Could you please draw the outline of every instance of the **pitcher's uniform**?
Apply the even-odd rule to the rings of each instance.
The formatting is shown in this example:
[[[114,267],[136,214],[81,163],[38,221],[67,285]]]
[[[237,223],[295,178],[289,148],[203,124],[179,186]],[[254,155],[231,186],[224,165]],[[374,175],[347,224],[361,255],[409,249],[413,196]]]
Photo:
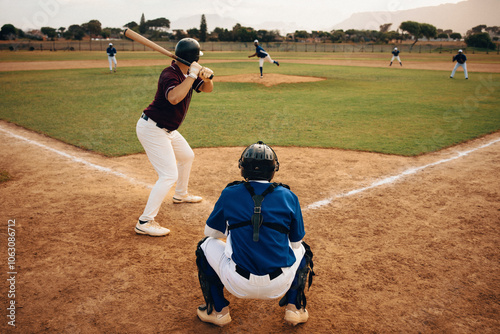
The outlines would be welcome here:
[[[468,79],[468,73],[466,64],[467,58],[463,53],[463,51],[461,50],[459,50],[457,55],[453,56],[452,60],[457,62],[450,76],[450,78],[453,78],[457,69],[460,67],[462,67],[464,71],[465,79]]]
[[[401,67],[402,65],[402,63],[399,55],[400,51],[396,48],[393,48],[395,49],[391,52],[393,56],[392,56],[390,64],[391,67],[394,60],[395,59],[397,59],[400,64]]]
[[[108,56],[109,67],[110,71],[113,71],[113,66],[112,66],[114,63],[114,71],[116,72],[117,65],[117,61],[115,56],[117,52],[112,43],[109,43],[109,45],[106,51]]]

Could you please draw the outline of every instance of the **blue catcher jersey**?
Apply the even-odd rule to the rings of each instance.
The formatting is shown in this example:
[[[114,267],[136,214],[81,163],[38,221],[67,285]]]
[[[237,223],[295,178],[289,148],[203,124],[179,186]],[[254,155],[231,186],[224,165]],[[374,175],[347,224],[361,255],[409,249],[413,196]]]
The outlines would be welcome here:
[[[232,254],[227,254],[237,264],[255,275],[267,275],[278,268],[289,267],[296,261],[289,242],[297,242],[302,240],[305,234],[303,220],[300,205],[297,197],[291,190],[279,185],[274,191],[266,195],[262,203],[262,210],[263,222],[278,224],[290,233],[286,234],[263,224],[259,231],[259,241],[253,241],[253,227],[249,225],[230,230],[227,242],[229,249],[232,249]],[[223,191],[206,223],[210,227],[224,233],[229,226],[251,220],[254,210],[254,203],[249,192],[242,183],[226,187]],[[271,184],[267,182],[250,182],[257,195],[262,194]]]

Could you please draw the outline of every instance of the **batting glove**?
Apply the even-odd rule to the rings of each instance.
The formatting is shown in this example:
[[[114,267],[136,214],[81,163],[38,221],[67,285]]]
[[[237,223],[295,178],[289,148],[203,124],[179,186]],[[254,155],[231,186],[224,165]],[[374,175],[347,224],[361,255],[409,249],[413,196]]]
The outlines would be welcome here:
[[[200,72],[200,76],[204,79],[210,79],[214,72],[210,69],[209,68],[203,67]]]
[[[198,77],[202,68],[202,66],[196,62],[192,62],[190,67],[189,70],[190,76],[193,75],[197,77]]]

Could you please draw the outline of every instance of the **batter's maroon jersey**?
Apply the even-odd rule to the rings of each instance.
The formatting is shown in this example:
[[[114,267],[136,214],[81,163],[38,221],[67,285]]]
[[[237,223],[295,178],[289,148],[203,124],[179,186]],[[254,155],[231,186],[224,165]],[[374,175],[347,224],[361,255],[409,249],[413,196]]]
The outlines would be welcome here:
[[[204,81],[197,77],[185,98],[177,104],[173,105],[169,102],[167,97],[170,90],[171,90],[183,82],[186,78],[174,60],[171,65],[163,70],[159,78],[157,91],[153,101],[144,111],[145,114],[159,125],[171,131],[178,129],[185,117],[191,100],[193,89],[197,92],[200,92],[200,88]]]

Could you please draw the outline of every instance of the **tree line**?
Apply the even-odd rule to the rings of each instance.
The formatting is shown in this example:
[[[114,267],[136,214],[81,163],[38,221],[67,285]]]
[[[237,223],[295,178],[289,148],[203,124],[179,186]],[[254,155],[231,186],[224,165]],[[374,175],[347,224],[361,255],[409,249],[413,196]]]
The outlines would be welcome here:
[[[368,43],[387,44],[391,42],[401,42],[405,40],[413,40],[412,48],[421,38],[432,39],[446,39],[461,40],[463,36],[459,33],[448,30],[438,29],[431,24],[408,21],[402,22],[396,30],[390,30],[392,23],[382,24],[378,30],[358,30],[354,29],[325,31],[312,31],[298,30],[285,36],[281,36],[278,30],[257,30],[237,24],[231,30],[218,27],[208,33],[205,15],[202,15],[199,28],[193,28],[185,30],[179,29],[170,30],[170,21],[163,17],[147,21],[143,13],[139,22],[131,21],[122,27],[131,29],[153,40],[179,40],[186,37],[194,38],[202,42],[210,41],[249,42],[258,39],[262,42],[281,42],[285,41],[298,42],[303,41],[321,43]],[[90,20],[89,22],[78,25],[71,25],[67,28],[63,27],[57,28],[43,27],[39,30],[24,32],[10,24],[5,24],[0,31],[0,39],[7,40],[19,38],[35,39],[40,40],[45,39],[54,40],[63,38],[67,40],[81,40],[85,38],[106,39],[115,39],[126,38],[121,35],[122,28],[103,28],[99,20]],[[470,29],[464,37],[466,44],[473,47],[495,49],[495,43],[499,40],[500,26],[489,27],[485,25],[479,25]]]

